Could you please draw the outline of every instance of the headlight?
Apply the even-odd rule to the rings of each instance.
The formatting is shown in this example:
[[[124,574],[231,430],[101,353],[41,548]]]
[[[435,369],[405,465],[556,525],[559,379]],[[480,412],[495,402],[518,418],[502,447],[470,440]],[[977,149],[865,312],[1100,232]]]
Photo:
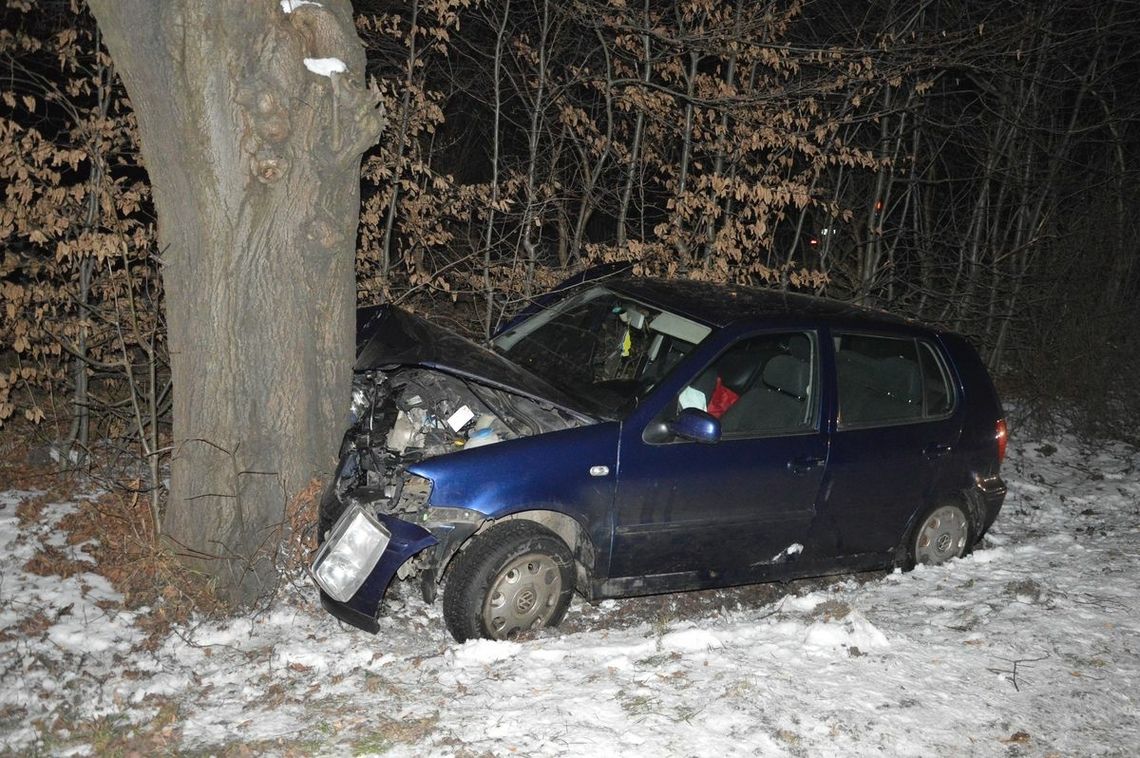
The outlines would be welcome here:
[[[347,508],[331,530],[328,538],[318,552],[312,569],[317,582],[328,595],[340,602],[346,602],[353,596],[370,574],[389,543],[390,534],[380,522],[357,503]]]

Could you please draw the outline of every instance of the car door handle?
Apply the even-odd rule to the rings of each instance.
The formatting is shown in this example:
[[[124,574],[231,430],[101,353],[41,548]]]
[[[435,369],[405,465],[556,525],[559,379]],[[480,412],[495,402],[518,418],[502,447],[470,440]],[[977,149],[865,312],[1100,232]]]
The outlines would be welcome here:
[[[933,460],[940,458],[950,453],[952,449],[951,445],[938,443],[933,443],[924,448],[924,454],[928,459]]]
[[[801,456],[788,461],[787,468],[792,474],[797,475],[805,473],[818,466],[823,463],[823,458],[810,456]]]

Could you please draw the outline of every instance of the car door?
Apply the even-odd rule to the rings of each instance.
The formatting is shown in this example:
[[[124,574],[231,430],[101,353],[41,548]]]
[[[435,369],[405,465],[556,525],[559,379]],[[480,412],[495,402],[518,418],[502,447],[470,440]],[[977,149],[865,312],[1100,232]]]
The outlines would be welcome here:
[[[820,423],[819,339],[813,330],[751,335],[737,341],[685,381],[683,389],[666,392],[654,416],[651,404],[638,423],[626,423],[622,432],[610,580],[645,590],[712,586],[763,577],[798,555],[812,520],[827,457],[827,437]],[[654,438],[653,429],[668,422],[684,406],[718,414],[722,437],[712,444],[670,437]],[[655,581],[638,584],[641,576],[657,576]]]
[[[909,521],[918,510],[929,506],[942,490],[940,483],[961,433],[959,402],[947,364],[936,343],[926,338],[855,332],[836,332],[831,339],[836,370],[838,409],[816,537],[823,551],[850,557],[888,554],[897,547]]]

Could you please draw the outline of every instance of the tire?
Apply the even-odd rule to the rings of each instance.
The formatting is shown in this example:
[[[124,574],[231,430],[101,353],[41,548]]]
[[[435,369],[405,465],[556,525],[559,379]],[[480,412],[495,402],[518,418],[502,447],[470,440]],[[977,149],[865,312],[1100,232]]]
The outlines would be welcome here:
[[[566,613],[574,587],[573,557],[564,542],[547,529],[532,522],[519,520],[505,522],[474,538],[472,544],[456,556],[448,572],[444,588],[443,609],[447,628],[457,642],[461,643],[474,638],[511,639],[526,631],[559,624]]]
[[[961,558],[969,553],[974,543],[973,530],[969,516],[965,508],[957,503],[943,503],[931,509],[917,522],[907,541],[907,559],[910,567],[920,564],[927,565],[939,565],[955,558]]]

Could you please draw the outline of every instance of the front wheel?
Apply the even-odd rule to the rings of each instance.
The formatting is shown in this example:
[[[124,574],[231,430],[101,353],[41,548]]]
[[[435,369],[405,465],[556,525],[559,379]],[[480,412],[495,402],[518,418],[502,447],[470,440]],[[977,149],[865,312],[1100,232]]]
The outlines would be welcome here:
[[[534,523],[520,520],[505,522],[474,538],[474,542],[456,557],[448,572],[443,601],[445,620],[449,631],[459,643],[473,638],[510,639],[528,630],[557,625],[565,615],[574,587],[573,557],[565,543],[550,531]]]
[[[909,542],[909,559],[911,564],[939,565],[951,559],[966,556],[973,543],[972,530],[968,516],[963,508],[955,504],[944,504],[933,509],[918,522]]]

